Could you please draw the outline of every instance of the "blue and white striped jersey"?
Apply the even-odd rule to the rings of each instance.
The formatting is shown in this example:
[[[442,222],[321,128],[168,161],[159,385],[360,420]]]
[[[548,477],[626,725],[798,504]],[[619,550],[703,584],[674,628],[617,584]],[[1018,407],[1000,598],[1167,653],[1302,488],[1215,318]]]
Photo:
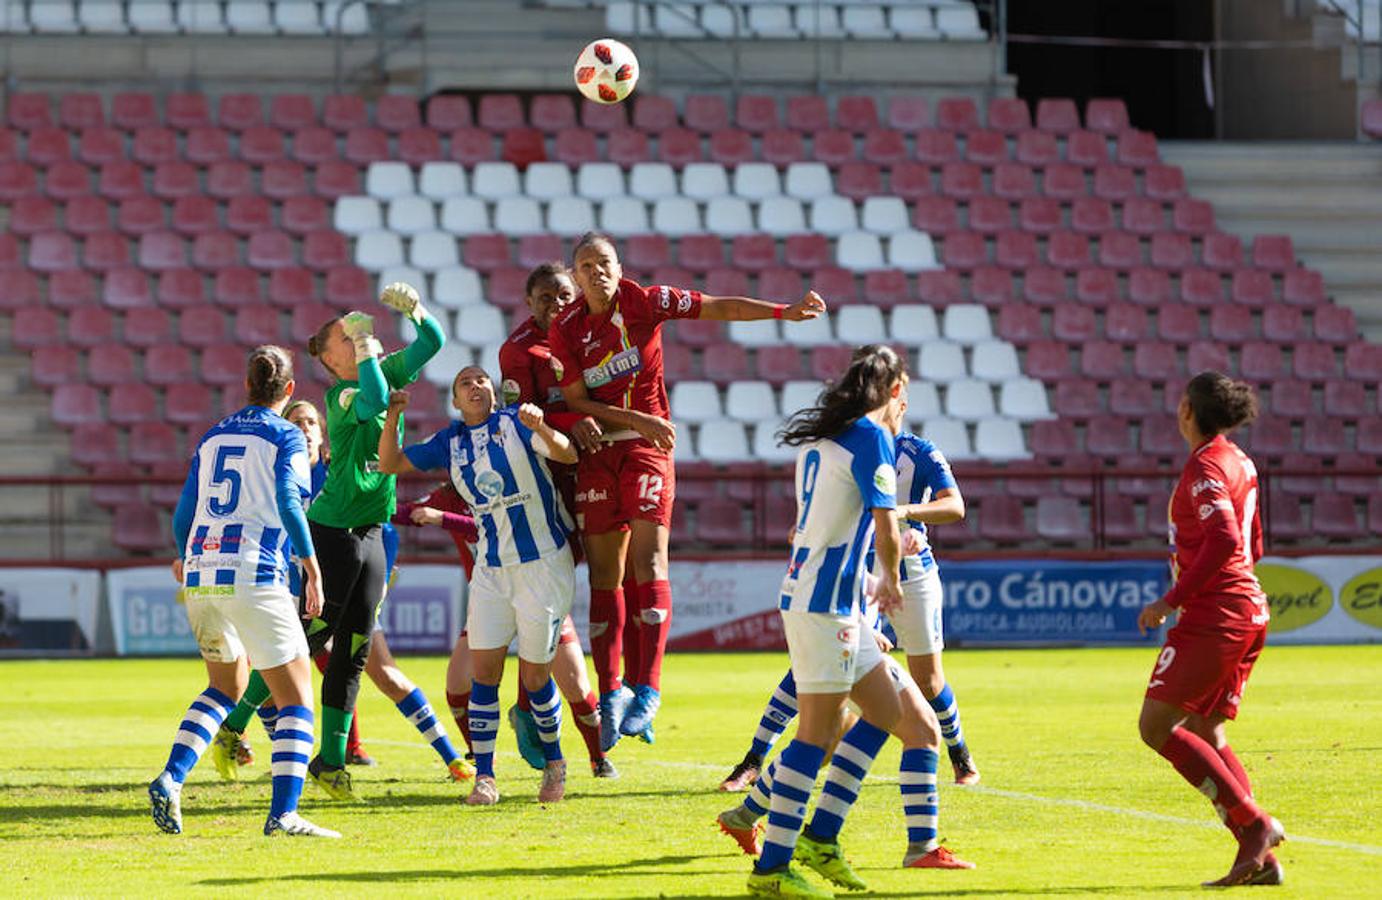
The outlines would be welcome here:
[[[456,420],[426,441],[404,448],[405,456],[418,470],[447,469],[458,493],[471,507],[478,524],[477,563],[493,567],[533,561],[564,548],[572,526],[544,458],[551,453],[545,441],[519,421],[516,406],[495,411],[484,423],[472,427]]]
[[[899,503],[914,504],[928,502],[940,491],[958,487],[947,460],[931,441],[904,431],[897,436],[895,446]],[[928,528],[922,523],[908,520],[907,525],[918,533],[921,543],[920,552],[902,559],[901,578],[903,582],[919,577],[937,564],[926,538]]]
[[[862,580],[866,569],[865,558],[873,540],[873,508],[896,508],[896,477],[893,435],[871,420],[863,417],[837,436],[805,445],[798,455],[796,469],[797,521],[790,564],[782,586],[780,604],[782,610],[848,615],[862,611]]]
[[[300,430],[266,407],[249,406],[221,420],[203,436],[195,452],[174,519],[174,530],[184,559],[184,584],[187,589],[231,588],[237,585],[287,584],[291,553],[311,555],[314,551],[302,507],[310,494],[310,474],[305,442]]]

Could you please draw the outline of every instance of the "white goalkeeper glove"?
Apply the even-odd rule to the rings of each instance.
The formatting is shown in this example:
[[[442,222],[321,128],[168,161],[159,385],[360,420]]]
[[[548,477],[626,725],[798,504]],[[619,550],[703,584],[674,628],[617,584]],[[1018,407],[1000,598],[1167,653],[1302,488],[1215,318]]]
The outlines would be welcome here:
[[[382,347],[372,333],[373,320],[371,316],[360,312],[352,311],[342,318],[342,327],[345,334],[355,347],[357,363],[382,355]]]
[[[386,286],[381,293],[380,300],[382,304],[402,314],[416,324],[420,322],[424,314],[418,291],[409,284],[401,282],[395,282]]]

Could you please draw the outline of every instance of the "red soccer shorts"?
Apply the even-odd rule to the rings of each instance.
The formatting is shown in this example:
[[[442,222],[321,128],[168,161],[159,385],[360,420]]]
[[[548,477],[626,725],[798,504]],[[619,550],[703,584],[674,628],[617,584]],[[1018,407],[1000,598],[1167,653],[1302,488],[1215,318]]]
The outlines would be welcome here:
[[[576,643],[580,640],[572,618],[569,613],[563,623],[559,636],[558,645]]]
[[[644,520],[670,527],[675,489],[674,465],[670,454],[655,448],[641,440],[612,441],[597,453],[581,456],[578,469],[576,501],[578,525],[587,534],[599,534],[622,529],[632,520]]]
[[[1146,697],[1178,707],[1190,713],[1208,717],[1217,713],[1230,720],[1235,719],[1247,680],[1266,640],[1266,627],[1247,633],[1188,631],[1176,627],[1169,632],[1148,684]]]

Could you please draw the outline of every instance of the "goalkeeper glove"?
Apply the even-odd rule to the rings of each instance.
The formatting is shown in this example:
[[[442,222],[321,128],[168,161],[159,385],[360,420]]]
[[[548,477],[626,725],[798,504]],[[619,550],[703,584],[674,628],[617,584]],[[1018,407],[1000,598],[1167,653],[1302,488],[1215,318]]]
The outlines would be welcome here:
[[[382,347],[372,333],[372,317],[364,313],[352,311],[342,318],[342,328],[347,337],[355,347],[357,364],[367,359],[376,357],[382,354]]]
[[[382,304],[402,314],[416,324],[420,322],[425,314],[420,299],[418,291],[410,285],[402,282],[396,282],[388,285],[383,289],[380,298]]]

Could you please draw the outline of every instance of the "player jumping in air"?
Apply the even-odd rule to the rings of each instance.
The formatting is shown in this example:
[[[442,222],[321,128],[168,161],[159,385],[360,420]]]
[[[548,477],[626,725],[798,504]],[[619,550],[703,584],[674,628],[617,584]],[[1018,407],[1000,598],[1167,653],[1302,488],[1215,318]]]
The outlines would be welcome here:
[[[926,538],[926,524],[947,524],[964,518],[964,503],[946,458],[931,442],[904,431],[895,438],[898,497],[907,499],[898,505],[897,514],[907,525],[917,549],[904,555],[901,574],[904,597],[902,607],[889,620],[907,657],[908,668],[938,718],[957,784],[976,784],[980,777],[963,736],[957,703],[942,670],[943,629],[942,624],[943,591],[936,562]],[[745,757],[719,786],[722,791],[743,791],[759,779],[765,757],[797,712],[795,682],[790,669],[771,695]]]
[[[798,518],[789,566],[781,590],[780,608],[798,695],[798,733],[774,763],[767,807],[768,821],[762,852],[747,882],[750,893],[768,896],[829,896],[790,869],[806,805],[844,704],[852,699],[862,719],[840,740],[816,814],[801,844],[800,859],[833,881],[853,887],[859,882],[840,855],[837,834],[871,762],[893,729],[904,739],[899,778],[910,844],[903,864],[909,867],[970,868],[938,843],[936,776],[939,736],[934,714],[913,687],[901,686],[909,713],[899,700],[898,667],[889,666],[864,621],[863,585],[869,544],[873,541],[877,562],[876,601],[884,615],[901,607],[901,543],[896,516],[895,440],[906,405],[906,366],[896,352],[879,344],[857,349],[845,374],[823,392],[817,406],[796,413],[780,435],[785,444],[801,447],[796,472]]]
[[[454,487],[476,515],[480,533],[476,565],[470,585],[467,630],[473,673],[468,716],[477,772],[469,805],[492,805],[499,800],[493,761],[499,714],[498,690],[509,643],[518,636],[519,677],[528,691],[547,761],[538,798],[540,802],[556,802],[564,796],[566,767],[560,746],[561,700],[550,672],[562,625],[570,610],[575,588],[574,563],[556,489],[544,459],[570,464],[578,457],[569,439],[546,423],[541,410],[533,405],[496,410],[494,388],[483,368],[463,368],[455,383],[455,396],[462,418],[426,441],[400,450],[396,423],[407,402],[406,392],[393,393],[378,448],[381,471],[398,474],[416,470],[448,469]]]
[[[246,383],[249,405],[215,425],[199,442],[174,516],[173,528],[181,556],[173,562],[172,572],[182,587],[189,623],[207,667],[210,684],[186,712],[163,772],[148,786],[153,820],[163,832],[181,833],[180,792],[183,783],[247,683],[247,655],[255,660],[279,710],[273,742],[272,801],[263,833],[339,838],[341,834],[309,823],[296,812],[313,743],[314,722],[308,649],[298,614],[297,601],[288,586],[289,555],[295,547],[304,571],[303,597],[307,615],[317,615],[322,607],[322,575],[302,505],[310,490],[306,447],[300,432],[280,416],[294,388],[291,357],[279,346],[262,346],[250,353]]]
[[[1190,380],[1178,405],[1179,431],[1192,452],[1170,501],[1173,584],[1164,596],[1143,608],[1138,623],[1143,630],[1160,627],[1172,612],[1179,612],[1176,624],[1169,630],[1149,681],[1138,725],[1144,742],[1168,760],[1188,783],[1207,795],[1240,846],[1230,872],[1210,885],[1279,884],[1283,869],[1270,850],[1285,838],[1280,823],[1255,804],[1248,775],[1227,741],[1225,724],[1236,717],[1246,682],[1265,643],[1269,617],[1267,599],[1253,571],[1262,551],[1257,474],[1253,463],[1226,435],[1256,417],[1257,403],[1251,387],[1216,372],[1203,372]]]
[[[700,318],[724,320],[811,319],[825,312],[825,303],[813,291],[791,306],[742,297],[716,297],[668,286],[644,287],[624,277],[612,238],[588,233],[573,250],[573,276],[581,294],[553,320],[549,333],[553,371],[569,410],[600,423],[605,449],[582,455],[577,474],[577,512],[590,569],[592,654],[599,682],[602,744],[607,751],[622,736],[647,733],[660,705],[660,673],[672,608],[668,568],[668,542],[675,487],[672,451],[676,440],[662,371],[661,324],[672,318]],[[632,571],[635,595],[629,602],[638,622],[636,668],[621,681],[619,667],[625,612],[625,562]]]

